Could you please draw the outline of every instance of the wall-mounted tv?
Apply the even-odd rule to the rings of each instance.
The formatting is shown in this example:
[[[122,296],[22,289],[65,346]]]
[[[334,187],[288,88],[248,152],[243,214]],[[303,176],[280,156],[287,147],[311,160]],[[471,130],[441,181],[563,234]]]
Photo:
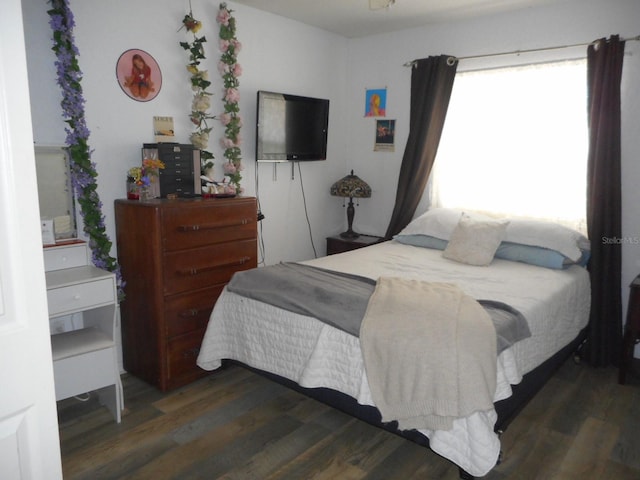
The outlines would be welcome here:
[[[257,91],[256,160],[264,162],[305,161],[326,160],[329,110],[329,100],[273,92]]]

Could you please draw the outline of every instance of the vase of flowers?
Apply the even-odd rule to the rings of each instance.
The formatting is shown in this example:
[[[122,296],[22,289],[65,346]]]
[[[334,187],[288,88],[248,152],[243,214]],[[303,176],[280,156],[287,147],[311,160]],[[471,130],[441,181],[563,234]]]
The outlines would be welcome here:
[[[131,200],[138,200],[142,201],[149,200],[156,197],[152,188],[158,180],[160,170],[165,168],[164,163],[158,159],[154,158],[144,158],[141,167],[131,167],[127,173],[127,198]]]
[[[138,185],[133,176],[128,173],[126,183],[126,191],[128,200],[140,200],[140,185]]]

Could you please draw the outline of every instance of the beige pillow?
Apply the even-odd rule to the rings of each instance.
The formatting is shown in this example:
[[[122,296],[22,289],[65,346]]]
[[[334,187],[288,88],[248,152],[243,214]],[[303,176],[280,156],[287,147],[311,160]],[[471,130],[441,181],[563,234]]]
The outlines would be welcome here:
[[[444,257],[458,262],[471,265],[484,266],[489,265],[493,259],[495,253],[505,236],[507,227],[509,222],[505,220],[475,220],[464,213],[452,233],[447,246],[443,252]]]

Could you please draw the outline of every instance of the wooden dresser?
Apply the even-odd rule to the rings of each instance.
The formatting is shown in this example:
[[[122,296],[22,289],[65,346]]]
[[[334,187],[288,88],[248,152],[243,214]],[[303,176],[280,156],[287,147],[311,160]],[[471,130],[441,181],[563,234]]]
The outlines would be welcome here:
[[[196,365],[196,359],[212,308],[223,288],[236,271],[257,267],[257,205],[254,197],[238,198],[154,200],[147,201],[115,200],[118,257],[125,286],[126,299],[121,303],[123,358],[125,370],[165,391],[186,384],[207,373]]]

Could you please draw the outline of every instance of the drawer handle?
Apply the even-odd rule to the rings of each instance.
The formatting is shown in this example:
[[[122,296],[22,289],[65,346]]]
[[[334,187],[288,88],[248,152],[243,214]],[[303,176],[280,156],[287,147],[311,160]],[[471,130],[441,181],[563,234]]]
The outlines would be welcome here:
[[[186,318],[196,317],[199,313],[199,310],[197,309],[188,309],[190,310],[183,311],[179,313],[179,317]]]
[[[73,299],[75,300],[79,300],[81,299],[81,295],[78,293],[77,293],[73,295]]]
[[[239,259],[219,264],[207,266],[200,268],[193,268],[178,270],[178,273],[183,276],[195,276],[204,273],[231,266],[243,265],[250,260],[250,257],[246,256]]]
[[[194,348],[187,350],[183,352],[183,357],[186,358],[196,357],[199,353],[200,351],[200,347],[194,347]]]
[[[230,227],[241,225],[246,225],[250,223],[249,219],[244,218],[239,221],[235,221],[223,223],[209,224],[205,224],[201,225],[197,224],[187,225],[181,225],[178,227],[178,231],[183,232],[187,232],[205,230],[209,230],[221,228]]]

